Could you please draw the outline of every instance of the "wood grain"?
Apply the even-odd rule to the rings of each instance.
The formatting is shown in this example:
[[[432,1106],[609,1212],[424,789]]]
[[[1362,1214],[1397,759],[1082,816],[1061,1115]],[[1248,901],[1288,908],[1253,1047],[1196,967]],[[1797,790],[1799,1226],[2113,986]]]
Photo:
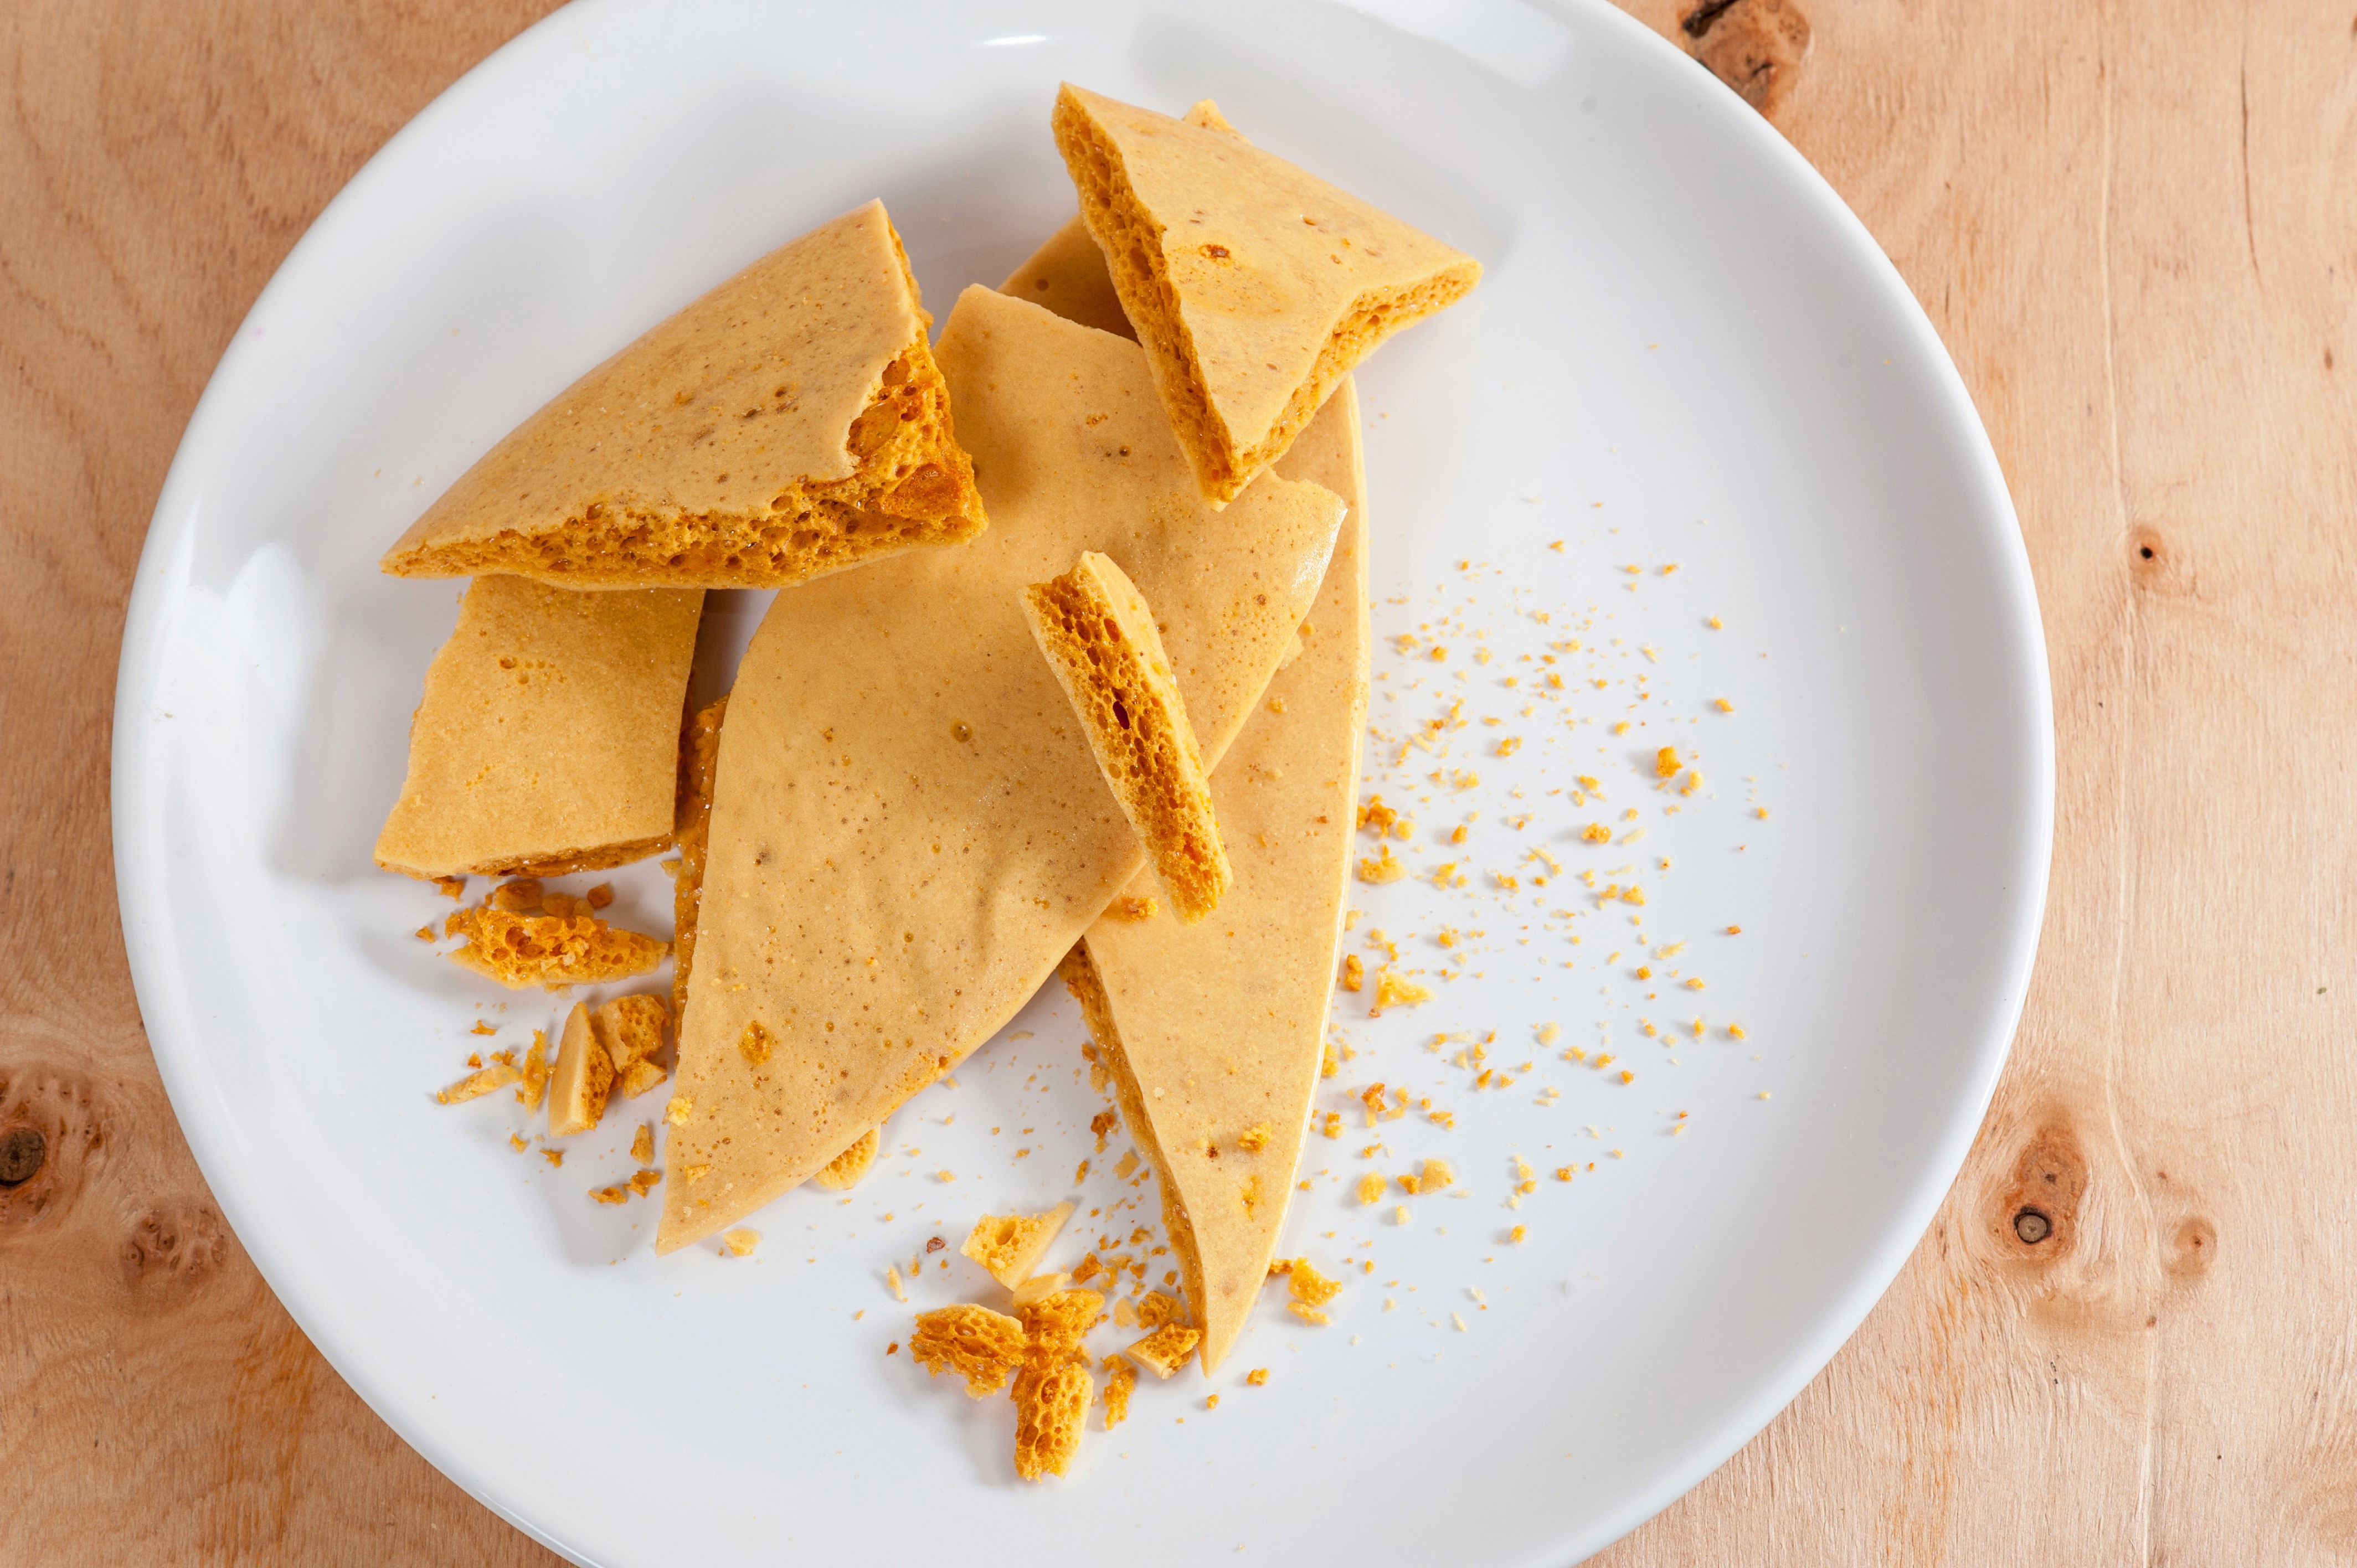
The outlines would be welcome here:
[[[1782,1417],[1690,1496],[1596,1561],[1601,1563],[2313,1563],[2357,1560],[2357,5],[1817,0],[1813,50],[1779,124],[1867,222],[1949,343],[2007,471],[2041,592],[2061,760],[2054,878],[2040,961],[2014,1057],[1972,1157],[1932,1229],[1863,1329]],[[167,463],[207,375],[260,286],[334,190],[430,96],[546,7],[544,0],[365,0],[337,10],[295,0],[20,0],[1,7],[0,570],[13,590],[0,646],[0,1126],[39,1125],[50,1152],[39,1177],[0,1194],[0,1563],[554,1562],[435,1473],[358,1402],[279,1308],[215,1210],[163,1098],[132,999],[115,913],[105,800],[113,671],[131,573]],[[1673,33],[1670,0],[1634,0],[1644,21]],[[2015,1229],[2027,1207],[2051,1227],[2035,1245]]]
[[[1928,1236],[1860,1332],[1778,1422],[1694,1493],[1596,1561],[1601,1563],[2316,1563],[2357,1558],[2352,1219],[2357,1219],[2357,1083],[2348,1043],[2357,1020],[2357,456],[2347,358],[2357,256],[2357,27],[2348,8],[2291,4],[2053,6],[2018,0],[1861,0],[1814,6],[1815,52],[1783,129],[1862,216],[1929,311],[1975,398],[2012,489],[2039,587],[2052,671],[2060,766],[2053,878],[2040,956],[2013,1057],[1973,1154]],[[2012,1219],[2026,1204],[2053,1209],[2051,1239],[2024,1245]],[[1639,11],[1666,34],[1667,6]]]
[[[541,0],[328,7],[296,0],[62,0],[0,7],[0,59],[7,69],[0,156],[0,576],[11,592],[0,635],[0,1126],[37,1124],[49,1142],[41,1175],[0,1195],[0,1564],[554,1563],[557,1560],[468,1498],[393,1435],[326,1366],[259,1278],[214,1207],[166,1101],[132,996],[113,894],[106,800],[113,682],[129,582],[166,467],[208,375],[253,298],[312,219],[369,155],[437,91],[545,8]]]

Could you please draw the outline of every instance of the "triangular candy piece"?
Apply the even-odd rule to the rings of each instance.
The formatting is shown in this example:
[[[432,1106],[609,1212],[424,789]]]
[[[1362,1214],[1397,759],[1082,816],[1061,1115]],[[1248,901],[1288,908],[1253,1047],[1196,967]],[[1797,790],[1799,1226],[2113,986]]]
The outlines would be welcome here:
[[[1460,299],[1480,276],[1478,262],[1228,132],[1142,110],[1066,84],[1053,112],[1054,134],[1078,191],[1082,218],[1104,255],[1122,306],[1148,352],[1158,391],[1204,497],[1223,505],[1287,448],[1342,378],[1387,336]]]
[[[1205,1372],[1214,1371],[1243,1327],[1276,1250],[1318,1079],[1350,872],[1358,757],[1368,693],[1367,542],[1355,389],[1347,380],[1275,470],[1337,489],[1351,507],[1316,605],[1303,624],[1303,651],[1272,678],[1264,702],[1211,776],[1211,793],[1235,875],[1214,917],[1190,927],[1165,909],[1142,921],[1108,917],[1096,920],[1064,971],[1108,1067],[1128,1130],[1159,1175],[1165,1222],[1195,1312]],[[1141,876],[1126,893],[1148,895],[1154,883]]]
[[[665,1252],[724,1228],[808,1177],[1004,1026],[1143,863],[1142,854],[1025,621],[1019,593],[1094,549],[1119,559],[1161,619],[1166,649],[1207,760],[1233,739],[1290,644],[1332,550],[1343,504],[1326,489],[1272,477],[1238,499],[1228,519],[1212,518],[1170,433],[1139,347],[978,287],[962,297],[937,349],[995,524],[967,549],[915,553],[777,596],[739,668],[722,733],[691,992],[681,1035],[664,1211],[657,1244]]]
[[[791,242],[711,291],[591,371],[490,449],[383,556],[382,570],[404,577],[509,574],[576,586],[781,586],[915,545],[963,542],[986,526],[968,458],[954,438],[948,392],[926,344],[931,323],[883,205],[874,201]]]
[[[616,865],[656,853],[672,843],[680,724],[704,596],[698,589],[578,593],[511,576],[486,576],[468,585],[457,627],[428,667],[423,699],[412,720],[406,778],[374,849],[378,865],[423,878],[473,874],[551,875]]]
[[[1357,395],[1346,378],[1275,468],[1283,477],[1321,484],[1350,507],[1315,609],[1302,626],[1302,652],[1272,678],[1266,698],[1212,776],[1213,808],[1234,829],[1236,881],[1213,920],[1192,928],[1168,918],[1099,919],[1061,970],[1088,1022],[1132,1133],[1159,1175],[1165,1220],[1202,1335],[1202,1366],[1215,1370],[1244,1326],[1277,1247],[1324,1053],[1324,1030],[1349,880],[1358,753],[1368,692],[1367,526]],[[1001,289],[1078,316],[1114,298],[1103,259],[1076,218],[1014,273]],[[1189,111],[1189,122],[1235,134],[1208,99]],[[1115,908],[1139,909],[1152,886],[1142,876]]]

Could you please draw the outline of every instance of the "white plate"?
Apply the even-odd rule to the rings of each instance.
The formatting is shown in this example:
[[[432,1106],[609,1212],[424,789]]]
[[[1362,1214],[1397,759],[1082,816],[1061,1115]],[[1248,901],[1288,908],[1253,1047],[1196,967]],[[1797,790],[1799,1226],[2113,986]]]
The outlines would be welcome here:
[[[1766,1423],[1854,1328],[1927,1224],[1982,1115],[2020,1005],[2042,904],[2052,792],[2047,684],[2033,591],[2001,478],[1958,378],[1903,285],[1852,216],[1778,136],[1689,60],[1602,4],[779,5],[576,5],[500,50],[417,118],[330,205],[254,306],[194,416],[156,510],[126,629],[115,737],[115,850],[132,968],[164,1079],[216,1196],[270,1282],[338,1370],[428,1459],[519,1526],[585,1563],[711,1563],[945,1553],[992,1563],[1108,1549],[1126,1562],[1566,1563],[1658,1510]],[[1332,1327],[1308,1328],[1268,1301],[1205,1410],[1200,1378],[1141,1389],[1128,1425],[1091,1434],[1071,1478],[1034,1487],[1013,1479],[1006,1402],[973,1402],[884,1351],[909,1323],[879,1275],[979,1209],[1049,1201],[1087,1154],[1086,1203],[1141,1200],[1092,1149],[1075,1011],[1053,986],[960,1072],[895,1118],[887,1156],[849,1201],[804,1190],[764,1211],[756,1259],[651,1255],[652,1201],[599,1208],[584,1193],[630,1170],[620,1114],[554,1169],[506,1143],[522,1113],[502,1096],[448,1110],[427,1100],[469,1050],[556,1021],[554,999],[492,993],[408,934],[450,906],[369,864],[427,659],[452,622],[456,586],[380,577],[376,555],[487,444],[619,343],[770,247],[875,194],[887,199],[937,315],[967,282],[995,282],[1072,208],[1046,124],[1060,77],[1171,111],[1211,94],[1248,134],[1481,257],[1489,273],[1470,301],[1388,346],[1363,372],[1380,637],[1438,625],[1446,662],[1380,640],[1369,783],[1423,822],[1400,852],[1422,874],[1454,857],[1472,879],[1356,889],[1412,971],[1463,967],[1429,1004],[1366,1019],[1363,995],[1339,998],[1338,1031],[1358,1051],[1320,1105],[1381,1078],[1456,1112],[1453,1132],[1417,1115],[1313,1144],[1286,1242],[1348,1277]],[[1351,1184],[1434,1155],[1454,1163],[1467,1195],[1361,1208]],[[1478,1090],[1436,1032],[1490,1032],[1512,1088]],[[663,929],[668,884],[648,865],[620,876],[624,917]],[[1394,768],[1400,742],[1460,694],[1474,722]],[[1708,779],[1691,798],[1650,788],[1656,746],[1674,743]],[[985,1293],[963,1261],[927,1274],[919,1305]],[[1648,838],[1598,848],[1577,834],[1635,806]],[[1640,982],[1637,915],[1654,943],[1690,942]],[[1649,895],[1597,908],[1578,869]],[[1601,779],[1608,804],[1571,805],[1577,773]],[[1609,1072],[1565,1058],[1571,1045],[1618,1056]],[[1518,1153],[1539,1185],[1510,1210]],[[1478,809],[1463,850],[1440,834]]]

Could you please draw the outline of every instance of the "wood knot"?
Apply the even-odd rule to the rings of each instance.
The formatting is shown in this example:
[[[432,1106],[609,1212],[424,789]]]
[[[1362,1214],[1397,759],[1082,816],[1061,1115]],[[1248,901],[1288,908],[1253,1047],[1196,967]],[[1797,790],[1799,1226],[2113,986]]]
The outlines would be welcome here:
[[[38,1174],[47,1158],[47,1139],[37,1127],[19,1125],[0,1134],[0,1187],[16,1187]]]
[[[2197,1278],[2207,1273],[2217,1253],[2217,1232],[2214,1224],[2205,1217],[2192,1216],[2180,1220],[2173,1234],[2166,1270],[2172,1277],[2182,1279]]]
[[[2002,1249],[2013,1256],[2051,1265],[2070,1254],[2075,1246],[2077,1216],[2089,1180],[2086,1161],[2074,1130],[2068,1122],[2056,1122],[2039,1128],[2023,1145],[2007,1183],[1999,1194],[1991,1225]]]
[[[2144,591],[2174,594],[2189,592],[2192,586],[2190,568],[2166,535],[2150,525],[2138,525],[2130,533],[2128,564],[2133,585]]]
[[[1694,0],[1679,12],[1679,29],[1695,57],[1763,115],[1773,121],[1791,101],[1813,39],[1811,25],[1796,0]]]
[[[221,1217],[208,1204],[154,1208],[135,1217],[118,1251],[121,1279],[128,1289],[158,1303],[172,1300],[213,1273],[226,1251],[228,1234]]]
[[[91,1083],[80,1074],[35,1065],[0,1068],[0,1243],[65,1213],[81,1194],[92,1174],[102,1165],[106,1145],[103,1115]]]

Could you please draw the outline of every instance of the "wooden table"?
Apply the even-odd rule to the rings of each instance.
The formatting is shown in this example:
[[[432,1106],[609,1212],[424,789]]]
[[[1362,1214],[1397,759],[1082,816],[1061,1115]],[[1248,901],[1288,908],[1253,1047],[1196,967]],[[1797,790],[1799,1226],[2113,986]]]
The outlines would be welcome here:
[[[1717,1475],[1598,1561],[1631,1563],[2309,1563],[2357,1554],[2357,2],[2057,4],[2052,0],[1814,0],[1817,47],[1782,124],[1898,261],[1957,360],[2012,484],[2044,606],[2061,761],[2051,907],[2024,1024],[1986,1126],[1934,1226],[1867,1325],[1787,1412]],[[0,1563],[553,1563],[414,1455],[325,1366],[262,1282],[213,1206],[161,1091],[131,993],[113,897],[107,805],[111,693],[126,594],[154,499],[203,382],[256,293],[327,199],[428,98],[544,8],[544,0],[14,0],[0,9],[7,111],[0,128],[0,1125],[33,1104],[71,1133],[50,1150],[70,1177],[41,1209],[0,1188]],[[2031,1245],[2015,1218],[2033,1199],[2054,1229]],[[1666,0],[1639,0],[1639,14],[1669,31]]]

